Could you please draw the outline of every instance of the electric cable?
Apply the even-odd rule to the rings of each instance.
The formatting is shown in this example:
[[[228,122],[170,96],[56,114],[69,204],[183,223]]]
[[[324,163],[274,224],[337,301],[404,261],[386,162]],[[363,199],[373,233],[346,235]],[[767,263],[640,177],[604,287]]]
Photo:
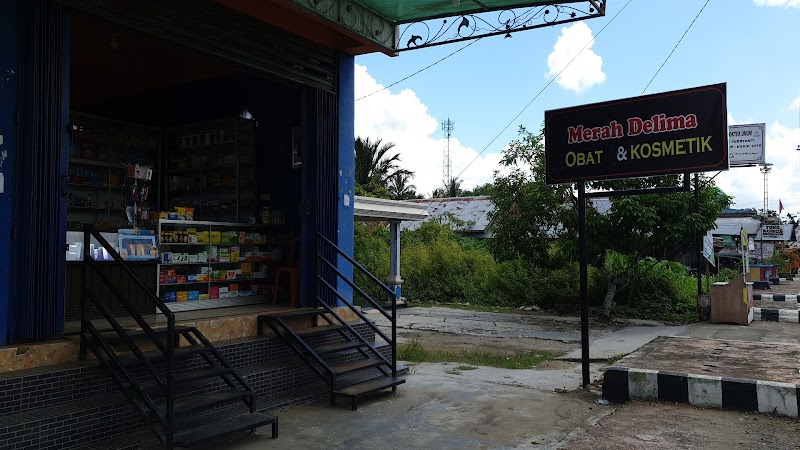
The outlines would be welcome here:
[[[482,39],[483,37],[474,40],[433,63],[432,63],[401,79],[373,92],[358,98],[354,101],[358,101],[369,97],[392,87],[419,74],[420,73],[438,64],[476,43]]]
[[[500,136],[513,124],[548,87],[575,61],[580,54],[593,43],[596,39],[634,0],[628,0],[618,12],[597,32],[569,62],[559,71],[557,75],[550,79],[545,85],[503,128],[459,173],[453,179],[458,179],[473,163],[479,159]],[[426,207],[413,221],[417,221],[434,203],[440,204],[441,202],[430,201]]]
[[[668,61],[671,57],[682,41],[688,33],[705,8],[709,4],[710,0],[706,0],[704,4],[700,10],[684,32],[683,34],[667,57],[645,87],[641,95],[645,95],[644,94]]]

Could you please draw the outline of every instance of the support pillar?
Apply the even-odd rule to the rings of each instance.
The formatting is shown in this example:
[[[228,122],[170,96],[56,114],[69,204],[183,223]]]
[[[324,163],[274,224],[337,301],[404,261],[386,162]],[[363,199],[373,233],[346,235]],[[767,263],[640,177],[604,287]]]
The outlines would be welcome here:
[[[350,257],[354,257],[354,212],[355,190],[355,156],[354,105],[355,101],[354,82],[355,73],[354,66],[354,56],[340,52],[339,59],[338,126],[338,222],[337,234],[339,248]],[[352,281],[354,267],[344,257],[338,257],[337,264],[337,269]],[[340,295],[352,304],[353,289],[346,281],[337,280],[337,289]]]
[[[400,274],[400,220],[390,220],[390,254],[389,277],[386,284],[395,292],[395,300],[399,300],[401,297],[401,286],[403,281]]]
[[[11,306],[12,257],[12,231],[14,186],[15,182],[14,175],[15,158],[17,151],[17,132],[15,120],[18,106],[18,89],[17,76],[19,72],[17,9],[17,0],[0,2],[0,346],[8,344],[12,321]]]

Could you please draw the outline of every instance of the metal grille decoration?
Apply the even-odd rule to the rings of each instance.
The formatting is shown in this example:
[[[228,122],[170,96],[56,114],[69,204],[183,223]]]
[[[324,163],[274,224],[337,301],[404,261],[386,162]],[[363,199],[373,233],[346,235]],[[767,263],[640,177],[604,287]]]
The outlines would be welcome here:
[[[503,34],[507,38],[511,38],[511,33],[579,21],[604,16],[606,9],[606,0],[590,0],[557,5],[549,5],[480,13],[466,14],[449,18],[418,21],[400,25],[400,33],[397,51],[404,51],[441,45],[445,44]]]

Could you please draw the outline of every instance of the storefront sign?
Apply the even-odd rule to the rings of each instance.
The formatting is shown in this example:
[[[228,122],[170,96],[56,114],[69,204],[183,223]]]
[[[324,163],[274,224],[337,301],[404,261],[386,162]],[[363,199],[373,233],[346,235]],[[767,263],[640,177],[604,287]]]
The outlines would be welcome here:
[[[584,180],[598,180],[719,170],[728,170],[726,84],[702,87],[549,111],[545,113],[546,184],[556,184]]]
[[[731,167],[740,166],[747,166],[765,163],[765,123],[758,124],[734,125],[728,127],[728,142],[729,162]]]
[[[783,225],[763,225],[761,232],[761,239],[768,240],[776,240],[774,239],[783,240]]]

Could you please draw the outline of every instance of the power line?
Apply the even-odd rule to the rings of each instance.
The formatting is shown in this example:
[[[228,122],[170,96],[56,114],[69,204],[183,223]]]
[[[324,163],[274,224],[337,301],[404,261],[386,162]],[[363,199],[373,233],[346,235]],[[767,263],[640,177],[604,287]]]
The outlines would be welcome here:
[[[438,64],[476,43],[483,38],[477,38],[469,43],[431,64],[430,64],[403,78],[371,93],[358,98],[354,101],[358,101],[388,89],[430,68]]]
[[[478,154],[475,158],[468,163],[464,168],[455,178],[459,178],[473,163],[479,159],[482,155],[527,109],[575,60],[585,49],[589,47],[604,30],[631,4],[633,0],[628,0],[622,8],[595,34],[573,58],[559,71],[557,75],[550,80],[509,122]],[[425,209],[418,214],[412,221],[418,220],[434,203],[442,203],[430,201],[427,205]]]
[[[692,21],[667,57],[653,76],[643,90],[641,95],[643,95],[671,57],[680,44],[701,14],[711,0],[706,0],[703,6]]]

